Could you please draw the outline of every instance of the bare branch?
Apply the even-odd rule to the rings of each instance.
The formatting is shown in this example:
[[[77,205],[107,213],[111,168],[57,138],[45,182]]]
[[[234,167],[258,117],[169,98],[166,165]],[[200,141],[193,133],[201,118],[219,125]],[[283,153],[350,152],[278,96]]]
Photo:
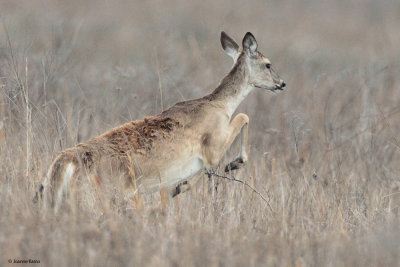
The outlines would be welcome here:
[[[274,212],[269,202],[270,198],[267,194],[268,198],[268,199],[265,197],[257,190],[246,182],[233,177],[230,177],[218,174],[211,170],[206,173],[211,179],[212,176],[216,176],[216,177],[225,179],[241,183],[249,188],[260,197],[261,197],[262,200],[266,202],[272,215],[274,215]]]

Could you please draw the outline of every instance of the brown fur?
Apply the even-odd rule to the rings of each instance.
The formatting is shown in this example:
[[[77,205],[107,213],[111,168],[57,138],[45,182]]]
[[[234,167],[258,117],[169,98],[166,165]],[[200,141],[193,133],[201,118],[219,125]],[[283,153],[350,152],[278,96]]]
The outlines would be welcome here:
[[[84,143],[79,144],[74,147],[62,151],[52,164],[50,175],[50,193],[51,201],[54,205],[54,195],[63,181],[63,173],[65,172],[67,164],[72,162],[78,169],[75,173],[90,175],[91,173],[98,173],[101,167],[98,163],[104,161],[115,159],[120,165],[115,167],[121,172],[128,174],[126,185],[134,184],[135,174],[132,161],[132,156],[149,154],[152,149],[154,141],[168,142],[172,137],[170,133],[181,125],[178,121],[166,116],[154,116],[147,117],[142,120],[131,121],[113,129],[97,137],[91,139]],[[101,185],[101,178],[96,174],[95,181]]]

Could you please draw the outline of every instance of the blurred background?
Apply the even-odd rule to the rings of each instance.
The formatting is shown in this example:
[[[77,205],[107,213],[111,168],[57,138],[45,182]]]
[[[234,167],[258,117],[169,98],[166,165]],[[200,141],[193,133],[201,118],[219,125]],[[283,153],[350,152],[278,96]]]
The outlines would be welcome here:
[[[400,1],[378,0],[200,1],[60,1],[2,1],[0,5],[0,204],[0,265],[7,265],[7,259],[39,259],[46,265],[205,265],[345,266],[364,265],[396,266],[400,259],[400,208],[400,33]],[[100,206],[90,212],[82,208],[54,217],[42,211],[31,201],[50,164],[60,151],[128,121],[156,114],[179,101],[201,97],[211,92],[232,67],[232,61],[222,50],[219,39],[221,31],[225,31],[240,44],[245,32],[252,31],[258,42],[258,50],[270,59],[275,69],[288,85],[284,92],[277,94],[256,89],[237,110],[250,116],[250,159],[245,169],[231,174],[239,179],[246,180],[268,196],[275,214],[271,215],[263,202],[241,185],[205,178],[197,189],[177,197],[166,207],[156,200],[142,209],[122,208],[116,204],[107,212]],[[239,145],[235,143],[221,163],[222,167],[239,153]]]

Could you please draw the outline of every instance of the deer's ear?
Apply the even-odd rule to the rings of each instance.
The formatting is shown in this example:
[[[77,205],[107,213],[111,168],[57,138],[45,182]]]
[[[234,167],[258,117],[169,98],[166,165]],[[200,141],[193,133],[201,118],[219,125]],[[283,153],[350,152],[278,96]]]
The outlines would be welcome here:
[[[237,56],[239,48],[239,47],[236,42],[223,31],[222,30],[220,40],[223,48],[226,53],[227,54],[235,60]]]
[[[247,32],[243,39],[242,43],[244,51],[245,51],[250,54],[250,55],[255,53],[257,50],[257,42],[254,36],[249,32]]]

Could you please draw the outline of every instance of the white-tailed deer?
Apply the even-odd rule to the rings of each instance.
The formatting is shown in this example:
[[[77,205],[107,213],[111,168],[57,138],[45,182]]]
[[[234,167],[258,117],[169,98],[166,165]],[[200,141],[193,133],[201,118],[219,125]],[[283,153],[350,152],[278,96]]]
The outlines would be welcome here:
[[[148,117],[143,120],[132,121],[124,124],[86,142],[79,144],[60,153],[51,166],[46,179],[39,191],[50,197],[49,201],[57,209],[72,180],[84,177],[101,184],[103,174],[105,169],[117,170],[125,179],[125,186],[134,188],[138,192],[153,192],[165,188],[170,195],[174,196],[191,188],[200,178],[203,171],[216,166],[241,131],[241,147],[239,156],[226,166],[226,171],[236,169],[242,166],[248,160],[248,127],[249,119],[246,114],[239,114],[231,120],[233,114],[238,106],[254,88],[260,88],[272,91],[283,90],[285,83],[272,70],[270,61],[257,50],[257,42],[253,35],[249,32],[243,37],[242,48],[223,31],[221,37],[221,44],[226,53],[233,58],[234,64],[228,75],[224,77],[218,86],[212,93],[201,98],[177,103],[157,116]]]

